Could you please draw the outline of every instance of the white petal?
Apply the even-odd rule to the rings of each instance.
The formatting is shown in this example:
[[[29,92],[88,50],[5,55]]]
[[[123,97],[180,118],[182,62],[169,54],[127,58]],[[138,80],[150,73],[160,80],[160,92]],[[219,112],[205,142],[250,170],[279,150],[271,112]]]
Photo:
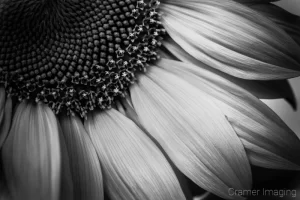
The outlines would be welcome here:
[[[105,112],[100,112],[89,115],[85,125],[95,147],[103,168],[104,180],[110,196],[112,200],[139,200],[143,199],[168,200],[176,200],[185,199],[177,179],[173,171],[164,156],[151,140],[130,120],[120,113],[112,109]]]
[[[60,119],[61,125],[65,139],[69,155],[70,161],[70,165],[72,174],[72,178],[74,185],[74,195],[75,199],[99,200],[103,199],[103,192],[102,175],[99,160],[97,156],[96,152],[88,135],[82,123],[78,117],[69,117],[65,116]]]
[[[244,139],[242,139],[244,145],[247,149],[248,156],[252,164],[253,164],[267,168],[271,168],[288,169],[299,169],[299,166],[279,156],[271,151],[267,150],[264,148],[250,142]]]
[[[239,3],[251,4],[264,3],[266,3],[279,1],[281,0],[232,0]],[[161,0],[162,3],[168,3],[173,0]],[[192,1],[197,2],[197,1],[200,2],[203,0],[186,0],[190,2]]]
[[[3,153],[2,151],[4,169],[10,192],[13,195],[14,199],[23,199],[38,200],[42,199],[49,200],[57,200],[59,196],[61,159],[60,152],[58,125],[56,118],[51,110],[47,106],[40,104],[34,105],[23,102],[17,108],[9,135],[3,147]]]
[[[266,3],[280,1],[278,0],[233,0],[240,3],[247,3],[251,4],[258,3]]]
[[[296,99],[291,87],[287,80],[276,80],[264,81],[250,80],[238,78],[222,72],[218,70],[212,68],[206,65],[193,57],[186,52],[177,44],[173,40],[169,38],[169,39],[164,40],[163,44],[166,49],[174,56],[178,59],[182,61],[187,63],[191,63],[214,73],[238,85],[251,93],[258,98],[263,99],[270,99],[285,98],[291,105],[295,110],[297,106]],[[174,58],[170,57],[166,59],[174,60]]]
[[[225,114],[239,136],[242,140],[248,152],[249,157],[253,164],[263,167],[268,167],[280,169],[299,169],[300,163],[300,141],[297,137],[274,112],[254,96],[233,83],[216,74],[210,72],[200,67],[180,62],[163,59],[157,65],[175,74],[196,86],[208,95],[214,98],[218,105]],[[261,161],[265,159],[265,163]],[[269,163],[274,161],[272,165]]]
[[[177,0],[170,0],[163,4],[161,8],[163,15],[162,21],[164,26],[171,37],[186,51],[192,56],[208,65],[231,75],[247,79],[258,79],[262,80],[277,79],[281,79],[295,77],[300,75],[300,48],[288,35],[269,20],[256,12],[247,7],[229,0],[189,0],[185,1]]]
[[[212,99],[193,86],[179,78],[159,68],[152,66],[147,74],[150,78],[143,75],[138,78],[138,85],[134,85],[131,90],[133,104],[136,111],[142,124],[151,135],[159,142],[176,166],[187,176],[201,187],[222,197],[227,198],[239,198],[228,196],[228,189],[233,188],[246,189],[251,187],[251,173],[249,163],[243,145],[221,111],[217,108]]]
[[[131,100],[129,96],[125,96],[127,97],[120,100],[122,101],[118,102],[117,103],[117,110],[121,113],[123,114],[134,122],[140,128],[144,131],[143,126],[141,125],[137,115],[132,105]]]
[[[199,196],[194,197],[193,200],[209,200],[209,198],[208,198],[211,194],[209,192],[205,192],[205,193]]]

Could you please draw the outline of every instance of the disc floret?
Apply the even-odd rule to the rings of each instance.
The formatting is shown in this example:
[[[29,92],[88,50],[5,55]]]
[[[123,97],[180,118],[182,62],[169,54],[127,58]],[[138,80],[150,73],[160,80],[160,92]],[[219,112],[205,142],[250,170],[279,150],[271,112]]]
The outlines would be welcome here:
[[[0,83],[4,84],[7,93],[19,101],[28,100],[45,103],[57,113],[64,112],[71,114],[77,113],[84,118],[88,112],[96,108],[107,109],[111,107],[114,101],[120,97],[125,96],[129,86],[134,83],[136,72],[145,72],[148,64],[158,59],[156,48],[161,45],[162,36],[165,32],[160,21],[160,16],[157,10],[159,4],[158,0],[145,1],[141,0],[127,0],[123,1],[109,0],[107,1],[91,1],[82,9],[71,15],[77,6],[71,7],[62,18],[69,18],[64,21],[65,27],[51,30],[45,29],[37,36],[28,30],[29,37],[18,40],[19,44],[9,41],[22,36],[23,32],[10,25],[8,20],[4,26],[7,30],[0,30],[1,38],[0,42],[4,47],[0,53]],[[79,4],[78,8],[84,6]]]

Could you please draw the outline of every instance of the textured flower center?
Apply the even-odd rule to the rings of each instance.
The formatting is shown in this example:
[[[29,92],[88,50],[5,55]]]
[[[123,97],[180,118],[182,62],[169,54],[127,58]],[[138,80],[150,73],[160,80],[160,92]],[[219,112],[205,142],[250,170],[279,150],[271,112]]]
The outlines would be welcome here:
[[[134,76],[137,71],[144,71],[148,63],[157,59],[156,48],[160,44],[161,36],[164,32],[156,9],[159,4],[157,0],[146,1],[140,0],[86,0],[82,1],[78,0],[6,0],[0,4],[1,21],[0,32],[0,83],[4,83],[7,93],[17,98],[18,101],[31,100],[48,104],[56,113],[65,112],[69,114],[79,113],[83,118],[88,111],[98,108],[104,109],[110,108],[115,99],[125,95],[128,88],[134,81]]]

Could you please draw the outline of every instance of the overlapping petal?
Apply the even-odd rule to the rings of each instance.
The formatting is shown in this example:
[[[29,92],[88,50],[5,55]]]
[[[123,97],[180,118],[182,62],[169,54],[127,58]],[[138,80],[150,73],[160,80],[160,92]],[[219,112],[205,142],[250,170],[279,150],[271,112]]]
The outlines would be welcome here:
[[[300,158],[298,153],[300,150],[300,142],[296,135],[285,124],[275,113],[259,100],[246,91],[235,84],[218,75],[198,66],[170,60],[162,59],[157,65],[185,79],[216,100],[218,107],[220,107],[228,119],[243,142],[244,145],[247,150],[247,154],[252,164],[269,168],[298,170],[300,165]]]
[[[269,18],[280,27],[284,30],[300,45],[300,17],[289,12],[275,5],[271,4],[251,4],[250,7],[251,8]]]
[[[83,199],[94,200],[99,200],[104,199],[103,195],[104,195],[103,189],[102,176],[99,160],[95,150],[89,137],[82,123],[79,118],[75,116],[73,117],[63,116],[60,120],[61,125],[69,154],[72,177],[73,182],[74,186],[74,199],[83,200]]]
[[[228,196],[228,188],[245,189],[251,188],[251,174],[249,165],[243,145],[221,111],[216,106],[213,99],[203,93],[198,89],[174,75],[152,65],[146,75],[139,76],[138,83],[131,88],[131,94],[133,105],[143,126],[160,144],[177,167],[187,176],[201,187],[222,197],[227,198],[239,198]]]
[[[257,79],[261,80],[280,79],[284,79],[298,76],[300,69],[300,47],[282,30],[269,20],[253,10],[243,5],[230,0],[189,0],[185,1],[177,0],[167,0],[162,3],[161,10],[163,14],[162,21],[164,26],[171,37],[186,51],[192,56],[208,65],[231,75],[246,79]]]
[[[17,108],[14,117],[11,130],[10,129],[9,135],[3,147],[3,153],[2,151],[4,169],[10,192],[13,196],[14,199],[20,199],[41,200],[39,199],[55,200],[59,199],[60,177],[61,162],[58,123],[54,114],[48,107],[42,104],[34,105],[23,101]]]
[[[290,103],[290,104],[295,110],[297,106],[296,98],[290,84],[287,80],[272,80],[266,81],[248,80],[235,77],[222,72],[218,70],[212,68],[206,65],[193,57],[186,52],[177,44],[173,40],[169,38],[169,39],[164,40],[163,45],[172,55],[176,57],[176,59],[187,63],[191,63],[197,66],[201,67],[226,79],[232,82],[246,90],[251,93],[258,98],[263,99],[272,99],[283,98]]]
[[[129,119],[114,109],[104,112],[95,112],[89,115],[85,125],[95,147],[101,163],[106,187],[112,200],[137,200],[144,199],[167,200],[180,200],[185,198],[178,181],[171,167],[161,152],[149,138]]]
[[[280,1],[278,0],[233,0],[240,3],[266,3]]]

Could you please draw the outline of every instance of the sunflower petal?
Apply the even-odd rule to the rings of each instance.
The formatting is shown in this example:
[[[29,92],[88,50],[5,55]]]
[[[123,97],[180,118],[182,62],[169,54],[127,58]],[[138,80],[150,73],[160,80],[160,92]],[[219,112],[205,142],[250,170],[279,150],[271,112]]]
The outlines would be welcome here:
[[[194,197],[193,200],[203,200],[216,199],[216,197],[214,196],[211,198],[210,199],[211,195],[210,197],[211,193],[207,192],[205,192],[205,193],[199,196]]]
[[[251,187],[251,173],[248,161],[243,145],[221,111],[217,108],[212,99],[193,86],[179,78],[153,65],[147,74],[150,78],[146,76],[140,76],[138,80],[139,85],[134,85],[131,89],[132,102],[142,124],[145,128],[160,144],[177,167],[188,177],[201,187],[222,197],[229,198],[233,198],[228,195],[228,189],[233,188],[246,189]]]
[[[276,2],[280,0],[233,0],[240,3],[254,3],[252,4],[257,3],[263,3]]]
[[[280,169],[299,169],[300,163],[300,155],[296,152],[300,152],[300,141],[297,137],[275,113],[259,100],[246,91],[235,84],[218,75],[204,69],[199,66],[163,59],[157,65],[183,78],[197,87],[207,94],[214,98],[234,128],[236,132],[242,140],[247,152],[249,158],[252,164],[264,167]]]
[[[260,13],[270,18],[273,22],[277,24],[284,30],[300,45],[300,17],[289,12],[275,5],[271,4],[254,4],[249,7]]]
[[[170,0],[162,4],[161,9],[163,13],[162,23],[171,37],[186,51],[192,56],[210,66],[229,74],[240,78],[249,79],[267,80],[274,79],[283,79],[300,76],[300,48],[288,35],[269,20],[253,10],[236,2],[227,0],[189,0],[185,1],[177,0]]]
[[[57,200],[59,196],[61,159],[60,152],[58,124],[56,118],[50,109],[42,104],[33,105],[23,102],[17,108],[9,135],[3,147],[3,153],[2,151],[4,169],[9,190],[15,199],[29,199],[36,200],[40,199]]]
[[[69,199],[73,200],[74,194],[73,183],[70,166],[70,161],[68,152],[66,144],[62,131],[61,127],[59,126],[60,133],[59,136],[60,141],[61,157],[62,160],[61,165],[62,165],[61,172],[61,177],[60,181],[61,181],[60,195],[60,199],[64,200],[65,199]]]
[[[110,196],[113,200],[118,199],[130,200],[151,199],[159,200],[164,199],[172,199],[176,200],[185,199],[176,176],[164,156],[150,139],[130,120],[120,113],[112,109],[108,111],[96,113],[89,115],[85,125],[95,147],[103,168],[103,173]]]
[[[99,200],[103,199],[103,192],[102,175],[99,160],[97,156],[96,152],[88,135],[82,123],[78,117],[71,117],[63,116],[60,120],[61,125],[66,143],[69,155],[73,182],[74,184],[74,195],[75,199]]]
[[[238,85],[244,89],[250,92],[258,98],[263,99],[269,99],[284,98],[295,110],[297,106],[297,102],[293,91],[290,84],[287,80],[276,80],[264,81],[248,80],[237,78],[217,70],[209,67],[204,64],[190,55],[186,52],[178,45],[171,39],[166,39],[163,44],[166,49],[174,56],[179,60],[187,63],[191,63],[197,66],[200,66],[206,70],[210,71]]]
[[[4,114],[5,100],[6,98],[5,91],[3,87],[0,87],[0,122],[1,124]]]
[[[0,120],[0,148],[1,150],[3,143],[4,145],[5,139],[6,139],[10,128],[12,117],[12,101],[10,97],[7,97],[4,108],[3,112],[4,116],[2,120],[1,122]]]
[[[125,96],[127,97],[121,100],[121,101],[117,103],[117,110],[128,118],[132,120],[136,125],[144,131],[143,126],[141,126],[140,122],[136,113],[130,101],[131,101],[130,97],[129,96]]]

